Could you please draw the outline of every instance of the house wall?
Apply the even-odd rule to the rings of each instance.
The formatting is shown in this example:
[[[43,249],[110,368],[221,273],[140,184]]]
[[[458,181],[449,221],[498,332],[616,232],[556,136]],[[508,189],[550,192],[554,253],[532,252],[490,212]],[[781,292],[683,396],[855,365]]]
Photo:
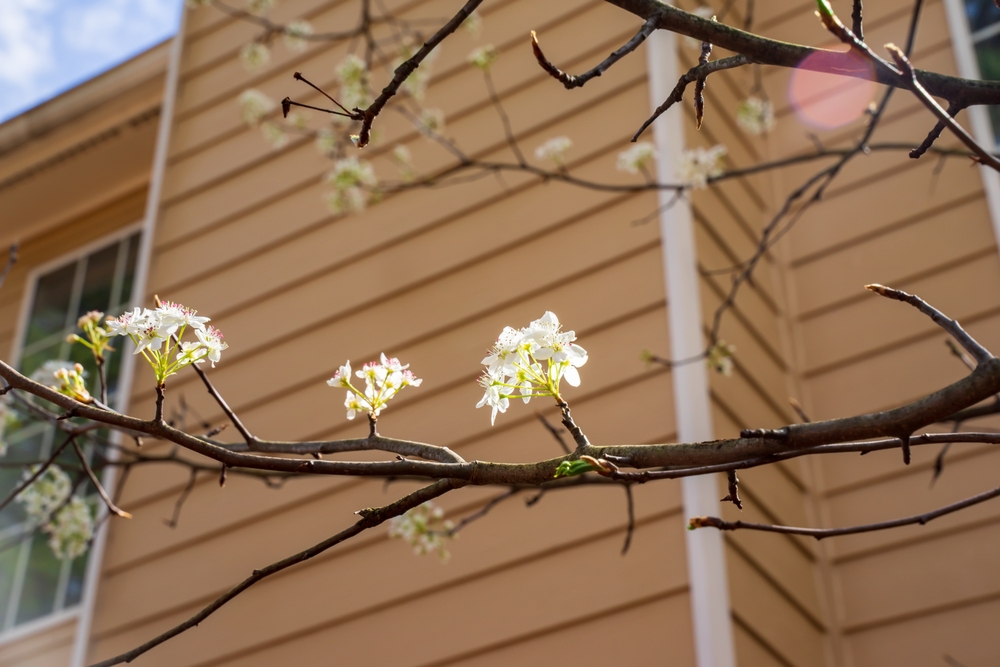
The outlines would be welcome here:
[[[341,394],[324,383],[347,357],[360,363],[385,351],[407,361],[425,384],[402,394],[379,420],[382,432],[449,446],[467,459],[533,460],[562,451],[533,413],[549,405],[513,406],[491,429],[487,411],[476,411],[478,363],[504,325],[522,325],[553,309],[591,354],[580,389],[566,393],[576,417],[594,442],[657,442],[674,438],[670,371],[642,362],[641,351],[669,349],[658,228],[633,223],[658,207],[653,193],[627,195],[578,189],[513,173],[464,185],[390,196],[361,215],[332,216],[323,204],[321,176],[331,165],[304,139],[275,150],[240,122],[237,97],[247,87],[318,104],[289,74],[298,69],[325,86],[345,49],[318,45],[295,57],[276,47],[268,69],[248,75],[236,52],[254,33],[248,26],[200,10],[190,16],[147,298],[155,294],[196,307],[223,330],[231,347],[211,378],[253,431],[268,438],[332,438],[364,434],[367,425],[344,420]],[[447,565],[415,556],[381,529],[260,584],[200,626],[144,656],[148,665],[317,664],[330,659],[349,665],[539,664],[554,661],[694,664],[679,485],[670,483],[635,489],[637,529],[628,556],[620,555],[626,530],[626,498],[619,488],[550,494],[529,509],[520,499],[505,503],[461,533]],[[279,491],[233,474],[221,490],[213,473],[198,480],[173,530],[164,524],[189,478],[183,470],[135,470],[121,502],[136,518],[111,527],[94,621],[91,655],[95,660],[131,648],[190,615],[255,569],[318,541],[352,522],[354,510],[393,499],[410,486],[346,479],[296,480]],[[525,154],[552,136],[571,136],[570,168],[581,177],[626,182],[613,163],[649,110],[644,57],[626,58],[611,75],[577,91],[565,91],[536,67],[525,41],[528,28],[538,29],[550,56],[576,71],[600,58],[635,32],[635,19],[601,2],[535,4],[522,0],[488,4],[479,40],[462,31],[445,45],[425,102],[446,112],[447,134],[473,155],[511,157],[479,72],[464,62],[474,46],[493,42],[502,54],[492,74]],[[381,121],[382,142],[365,152],[383,178],[396,174],[384,155],[398,142],[408,147],[419,170],[440,168],[449,158],[389,113]],[[353,20],[349,3],[296,0],[278,5],[276,21],[305,14],[319,31]],[[193,378],[180,376],[168,384],[168,408],[176,410],[183,396],[194,428],[223,418]],[[451,516],[462,517],[481,507],[498,489],[464,489],[440,500]],[[140,416],[153,414],[150,376],[139,370],[131,410]],[[408,16],[442,16],[450,2],[389,3]]]
[[[878,282],[918,294],[960,322],[987,347],[995,350],[1000,342],[1000,263],[979,174],[963,158],[940,161],[932,155],[910,161],[902,151],[874,152],[851,162],[825,196],[822,205],[802,219],[779,250],[786,282],[800,398],[811,419],[824,419],[899,406],[965,375],[965,366],[945,348],[942,330],[910,307],[865,292],[864,284]],[[999,538],[997,506],[986,504],[926,524],[802,545],[816,552],[827,575],[826,586],[834,614],[833,649],[841,664],[861,667],[887,665],[995,664],[1000,658],[1000,643],[984,626],[997,615],[998,583],[991,558]],[[917,514],[996,486],[997,454],[988,447],[955,445],[946,459],[943,475],[934,483],[931,473],[939,448],[916,448],[911,465],[904,467],[899,451],[825,458],[804,465],[813,481],[810,491],[816,513],[809,525],[846,526]],[[957,75],[943,3],[925,2],[912,60],[921,68]],[[769,145],[775,159],[811,151],[815,148],[788,102],[789,71],[775,70],[764,73],[768,93],[777,104],[779,123]],[[871,142],[920,142],[935,121],[912,95],[896,92]],[[801,11],[785,13],[772,6],[761,6],[759,29],[776,38],[832,45],[803,3]],[[865,4],[866,38],[871,45],[905,44],[912,2]],[[864,120],[833,130],[811,129],[825,146],[848,147],[860,133]],[[781,197],[803,181],[805,170],[791,169],[776,173],[776,193]],[[988,421],[963,425],[968,431],[997,426]],[[956,146],[957,142],[946,134],[937,145]]]

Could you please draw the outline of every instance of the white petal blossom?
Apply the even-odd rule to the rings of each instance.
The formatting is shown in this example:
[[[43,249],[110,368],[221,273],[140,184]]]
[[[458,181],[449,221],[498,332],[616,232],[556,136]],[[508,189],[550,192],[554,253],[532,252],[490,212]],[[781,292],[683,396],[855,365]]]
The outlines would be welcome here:
[[[755,96],[751,96],[739,104],[737,112],[737,120],[739,125],[748,133],[754,136],[765,134],[774,128],[776,123],[772,104],[769,100],[765,100]]]
[[[717,145],[707,150],[701,147],[683,151],[680,158],[680,162],[678,170],[680,179],[689,187],[702,189],[706,187],[709,178],[720,175],[724,170],[723,159],[727,151],[724,145]]]
[[[26,488],[16,498],[17,502],[22,505],[27,516],[35,524],[42,525],[48,522],[52,513],[67,500],[72,490],[72,485],[69,475],[56,464],[51,464]],[[22,477],[24,481],[28,480],[38,472],[39,466],[36,465],[24,470]]]
[[[86,552],[94,532],[94,521],[89,504],[84,500],[78,497],[73,497],[52,519],[43,529],[49,536],[49,545],[56,557],[61,560],[72,560],[82,555]]]
[[[261,14],[265,13],[276,5],[277,0],[247,0],[247,7],[250,12],[257,14]]]
[[[340,83],[340,94],[338,101],[349,110],[367,107],[370,102],[368,87],[369,72],[364,60],[355,54],[348,54],[337,66],[335,70]],[[348,119],[342,119],[342,123]]]
[[[419,130],[426,134],[440,134],[443,130],[445,126],[445,117],[443,111],[439,109],[424,109],[419,118]]]
[[[536,148],[535,153],[536,160],[545,161],[550,160],[560,167],[564,166],[566,154],[572,146],[572,141],[567,137],[561,136],[550,139]]]
[[[255,89],[249,89],[240,94],[239,101],[242,119],[247,125],[252,127],[260,124],[262,120],[276,108],[276,103],[269,97],[263,93]]]
[[[446,548],[446,540],[454,538],[453,529],[455,524],[445,519],[443,510],[432,502],[428,501],[390,520],[388,530],[390,538],[402,539],[412,547],[416,555],[424,555],[436,552],[442,562],[447,561],[450,556]]]
[[[734,358],[736,350],[735,346],[728,344],[723,340],[719,340],[710,350],[706,360],[706,364],[708,368],[726,377],[731,377],[734,366]]]
[[[487,356],[481,361],[486,368],[478,381],[485,394],[475,407],[488,406],[492,408],[491,423],[495,423],[496,415],[507,411],[511,399],[519,398],[526,404],[534,397],[552,396],[561,404],[560,383],[564,379],[572,386],[580,386],[579,368],[587,363],[588,355],[585,349],[575,343],[575,332],[562,330],[558,317],[548,310],[542,317],[519,330],[509,327],[505,327]]]
[[[249,72],[260,68],[266,65],[270,62],[270,50],[265,44],[258,42],[250,42],[242,47],[240,51],[240,58],[244,66]]]
[[[374,171],[370,163],[359,160],[355,155],[335,161],[333,169],[326,174],[326,182],[334,188],[327,195],[327,201],[330,208],[334,213],[364,210],[369,197],[365,189],[370,190],[378,184]]]
[[[285,46],[289,51],[296,52],[300,52],[306,50],[308,46],[308,42],[306,38],[313,34],[313,29],[310,23],[304,20],[298,20],[290,22],[286,25],[283,35],[283,41]]]
[[[646,142],[640,142],[635,144],[627,150],[618,154],[617,165],[617,169],[632,174],[637,174],[646,170],[651,162],[657,158],[657,152],[652,143]]]
[[[395,358],[388,357],[383,353],[378,361],[374,361],[363,364],[362,368],[353,373],[358,378],[364,380],[365,386],[363,391],[352,383],[352,369],[349,359],[327,382],[328,386],[347,388],[344,406],[347,410],[347,418],[352,419],[361,412],[366,412],[373,418],[377,418],[386,405],[399,391],[408,386],[420,386],[423,380],[416,377],[409,369],[409,364],[405,365]]]
[[[479,69],[484,71],[488,71],[499,56],[499,51],[491,44],[475,48],[467,57],[468,62]]]

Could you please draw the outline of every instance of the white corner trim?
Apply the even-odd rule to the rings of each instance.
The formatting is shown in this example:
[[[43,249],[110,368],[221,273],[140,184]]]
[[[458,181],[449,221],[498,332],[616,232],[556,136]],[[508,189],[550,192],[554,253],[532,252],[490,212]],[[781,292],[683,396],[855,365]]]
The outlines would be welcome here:
[[[131,307],[144,306],[163,182],[168,154],[184,39],[187,10],[185,3],[179,3],[181,15],[177,33],[172,42],[166,73],[163,98],[151,172],[131,300]],[[85,577],[84,593],[69,667],[85,667],[90,640],[93,617],[108,531],[108,521],[102,524],[93,543]],[[127,355],[122,361],[119,383],[119,402],[116,408],[123,413],[128,411],[135,369],[135,356]],[[117,469],[108,468],[101,479],[106,488],[113,488],[117,475]]]
[[[973,79],[981,78],[964,6],[964,0],[943,0],[954,53],[960,76]],[[983,167],[978,169],[982,179],[995,238],[1000,246],[1000,172]],[[987,107],[982,105],[977,105],[966,110],[973,135],[980,144],[991,149],[995,142]]]
[[[661,190],[659,194],[660,224],[672,359],[695,357],[703,351],[702,319],[692,215],[689,201],[681,200],[668,207],[674,193]],[[697,667],[735,667],[736,661],[729,601],[723,539],[720,531],[685,531]],[[679,440],[687,442],[712,439],[713,433],[707,369],[703,363],[692,363],[673,368],[674,407]],[[651,109],[655,109],[670,94],[678,79],[675,34],[656,30],[646,41]],[[658,151],[657,176],[661,182],[678,182],[674,169],[683,148],[682,109],[677,105],[662,115],[653,125],[654,142]],[[718,489],[714,475],[682,478],[683,508],[688,516],[719,515]]]

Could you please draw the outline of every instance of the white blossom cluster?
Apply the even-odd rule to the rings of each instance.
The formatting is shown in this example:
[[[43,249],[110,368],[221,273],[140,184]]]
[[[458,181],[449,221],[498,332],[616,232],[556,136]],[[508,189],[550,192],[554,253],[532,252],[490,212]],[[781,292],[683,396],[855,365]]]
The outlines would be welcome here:
[[[737,122],[746,132],[754,136],[765,134],[774,128],[776,123],[772,104],[769,100],[765,100],[755,96],[751,96],[740,103],[737,112]]]
[[[425,134],[440,134],[443,130],[445,126],[445,119],[443,111],[439,109],[422,109],[419,119],[420,127],[417,128]]]
[[[735,346],[728,344],[723,340],[719,340],[710,350],[706,359],[706,364],[708,368],[726,377],[731,377],[734,365],[734,357],[736,350]]]
[[[389,523],[388,533],[390,537],[402,539],[412,547],[416,555],[424,555],[432,553],[436,553],[442,561],[446,561],[450,555],[446,548],[446,539],[454,536],[450,533],[454,526],[452,522],[444,519],[444,513],[442,509],[429,501],[408,511],[402,515],[391,519]]]
[[[269,97],[263,93],[255,89],[247,89],[239,96],[239,103],[241,110],[241,115],[244,123],[251,127],[259,125],[265,118],[269,114],[277,107],[276,103]]]
[[[340,83],[340,87],[338,100],[346,109],[365,108],[370,104],[370,97],[368,89],[369,72],[363,59],[354,54],[348,54],[337,66],[335,70]]]
[[[326,194],[327,203],[332,212],[337,213],[352,211],[360,211],[364,209],[369,198],[365,188],[371,189],[379,183],[370,163],[359,160],[355,155],[335,161],[333,169],[326,174],[326,183],[334,188]]]
[[[419,386],[423,381],[408,370],[409,365],[402,365],[397,358],[388,358],[383,352],[379,360],[366,363],[355,373],[356,377],[365,381],[365,387],[363,391],[355,387],[351,380],[352,369],[349,359],[326,384],[331,387],[342,387],[348,389],[344,405],[347,410],[347,419],[353,419],[360,412],[366,412],[373,418],[377,418],[390,399],[406,386]]]
[[[481,15],[477,9],[472,12],[465,20],[462,25],[468,32],[474,35],[478,35],[481,32],[483,23]]]
[[[543,161],[550,160],[560,167],[564,166],[566,154],[572,146],[572,142],[568,137],[560,136],[548,140],[536,148],[535,153],[536,159]]]
[[[72,485],[69,477],[57,464],[51,464],[45,471],[17,496],[17,500],[23,507],[26,514],[31,521],[39,525],[47,523],[51,515],[69,496],[72,490]],[[23,471],[23,478],[26,481],[38,472],[39,466],[35,465]]]
[[[263,67],[269,63],[271,58],[270,51],[265,43],[254,41],[248,43],[241,48],[239,55],[245,69],[249,71],[253,71]]]
[[[112,335],[129,336],[136,345],[135,354],[142,354],[152,367],[156,376],[157,386],[162,386],[166,378],[189,365],[211,361],[213,368],[220,359],[222,351],[228,348],[220,331],[204,324],[211,318],[198,316],[197,311],[176,303],[164,302],[154,310],[137,308],[118,317],[107,319],[107,329]],[[192,341],[181,340],[189,327],[194,333],[196,340]]]
[[[29,520],[49,535],[49,545],[56,557],[62,560],[71,560],[86,552],[94,531],[94,523],[91,509],[86,501],[76,496],[70,498],[72,484],[68,475],[57,465],[51,464],[45,471],[17,496],[17,501],[22,505]],[[38,466],[33,466],[22,473],[25,481],[38,472]]]
[[[467,57],[468,62],[479,69],[484,71],[488,71],[492,65],[499,57],[499,53],[492,43],[475,49]]]
[[[89,504],[81,498],[74,496],[42,529],[49,534],[49,545],[56,557],[62,560],[72,560],[84,554],[87,550],[94,531],[94,521]]]
[[[63,394],[83,403],[90,403],[93,399],[88,390],[84,379],[85,375],[83,365],[76,363],[71,366],[60,365],[53,373],[53,377],[58,382],[50,387]]]
[[[724,145],[717,145],[707,150],[701,147],[682,151],[678,171],[679,178],[687,185],[694,188],[705,188],[709,178],[720,175],[724,170],[723,159],[727,151]]]
[[[652,143],[646,142],[638,142],[627,150],[618,154],[617,163],[617,169],[632,174],[645,173],[648,168],[649,164],[657,158],[657,152]]]
[[[542,317],[519,330],[506,326],[495,343],[489,355],[481,361],[487,367],[478,381],[486,393],[476,407],[487,405],[492,408],[491,424],[495,423],[496,414],[506,412],[511,398],[521,398],[525,404],[533,397],[553,396],[557,402],[563,402],[559,392],[560,383],[564,379],[572,386],[579,386],[580,380],[578,369],[586,363],[588,356],[585,349],[574,343],[576,336],[573,331],[563,331],[556,315],[548,310]]]
[[[283,36],[283,42],[286,48],[292,52],[300,52],[305,50],[308,46],[308,42],[306,38],[313,34],[313,29],[310,23],[304,20],[297,20],[289,23],[285,26]]]

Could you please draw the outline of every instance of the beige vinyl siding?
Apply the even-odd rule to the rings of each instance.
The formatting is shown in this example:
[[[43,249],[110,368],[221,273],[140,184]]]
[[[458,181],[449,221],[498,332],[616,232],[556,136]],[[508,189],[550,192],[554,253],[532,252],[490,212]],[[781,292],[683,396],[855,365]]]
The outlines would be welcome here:
[[[45,629],[14,640],[0,644],[0,665],[7,667],[61,667],[69,664],[77,626],[76,616],[73,616]]]
[[[913,162],[902,152],[878,153],[853,161],[829,191],[822,206],[802,220],[786,241],[785,255],[803,405],[814,420],[894,407],[962,377],[965,367],[946,349],[942,332],[913,309],[865,293],[863,284],[880,282],[918,294],[960,321],[989,348],[1000,342],[1000,264],[979,175],[961,159],[941,163],[932,155]],[[997,507],[988,504],[920,526],[822,541],[818,552],[827,560],[843,663],[863,667],[889,664],[942,665],[945,653],[965,664],[993,664],[1000,656],[1000,643],[980,626],[995,615],[1000,582],[994,581],[991,555],[998,540]],[[915,449],[912,465],[904,468],[899,451],[821,459],[812,465],[817,483],[818,526],[843,526],[905,516],[934,508],[995,486],[1000,460],[990,447],[955,447],[949,453],[943,476],[931,487],[932,467],[938,448]],[[913,59],[918,67],[956,74],[942,2],[928,2],[924,10]],[[911,95],[898,91],[872,141],[919,142],[934,120]],[[905,42],[911,2],[865,6],[868,43]],[[828,43],[804,11],[787,14],[765,7],[760,18],[767,34],[781,38]],[[777,157],[812,151],[812,144],[786,105],[771,143]],[[816,132],[825,145],[849,145],[862,126],[857,123],[839,130]],[[784,101],[789,73],[776,70],[764,76],[772,99]],[[791,190],[805,172],[786,170],[776,176],[779,189]],[[955,145],[954,138],[943,136],[940,145]]]
[[[490,428],[488,411],[476,410],[478,362],[504,325],[522,325],[553,309],[591,354],[580,389],[567,392],[576,417],[594,442],[658,442],[674,438],[670,373],[640,360],[641,350],[669,351],[658,226],[632,224],[656,209],[656,195],[593,192],[510,173],[464,185],[390,196],[361,215],[331,216],[322,202],[321,176],[330,166],[309,141],[295,140],[276,151],[240,122],[237,96],[250,85],[272,96],[319,102],[289,77],[297,69],[324,85],[345,48],[318,46],[292,57],[276,46],[270,68],[247,75],[235,54],[251,33],[242,25],[202,9],[190,16],[174,127],[148,291],[197,307],[224,331],[231,348],[211,377],[251,429],[264,437],[351,437],[367,427],[343,418],[342,395],[324,382],[347,357],[358,363],[386,351],[411,364],[424,386],[403,393],[380,420],[380,431],[452,447],[467,459],[526,461],[559,454],[559,447],[534,416],[548,404],[515,405]],[[531,509],[514,498],[462,532],[447,566],[412,553],[380,529],[257,586],[194,630],[143,657],[151,665],[322,664],[333,655],[348,665],[480,665],[592,659],[605,654],[636,664],[694,665],[679,485],[670,482],[635,489],[637,527],[629,555],[620,556],[627,518],[625,495],[619,488],[548,494]],[[330,478],[291,481],[280,491],[231,474],[223,491],[212,474],[197,483],[174,530],[164,524],[188,478],[182,470],[134,470],[122,501],[136,520],[115,523],[109,538],[94,624],[92,659],[129,649],[191,614],[253,570],[323,539],[353,522],[353,511],[395,498],[413,485]],[[526,156],[550,136],[571,136],[570,167],[578,177],[635,183],[613,169],[616,156],[649,109],[643,53],[622,61],[613,76],[567,92],[537,68],[525,43],[528,28],[537,28],[549,54],[568,69],[583,70],[636,31],[637,20],[600,2],[540,4],[521,0],[484,6],[484,31],[478,41],[461,30],[442,50],[425,105],[446,112],[447,132],[472,156],[511,159],[479,72],[464,62],[474,45],[492,43],[503,52],[492,74]],[[408,146],[418,169],[434,171],[450,160],[391,113],[380,119],[381,142],[365,152],[383,178],[396,177],[384,154],[397,142]],[[222,416],[193,378],[179,377],[168,384],[168,406],[176,407],[181,395],[192,409],[188,424],[218,423]],[[353,3],[291,0],[280,5],[281,17],[308,15],[318,31],[346,22]],[[502,489],[465,489],[440,499],[452,517],[472,513]],[[409,17],[445,15],[453,2],[390,3]],[[140,368],[132,405],[138,415],[152,414],[149,374]]]

